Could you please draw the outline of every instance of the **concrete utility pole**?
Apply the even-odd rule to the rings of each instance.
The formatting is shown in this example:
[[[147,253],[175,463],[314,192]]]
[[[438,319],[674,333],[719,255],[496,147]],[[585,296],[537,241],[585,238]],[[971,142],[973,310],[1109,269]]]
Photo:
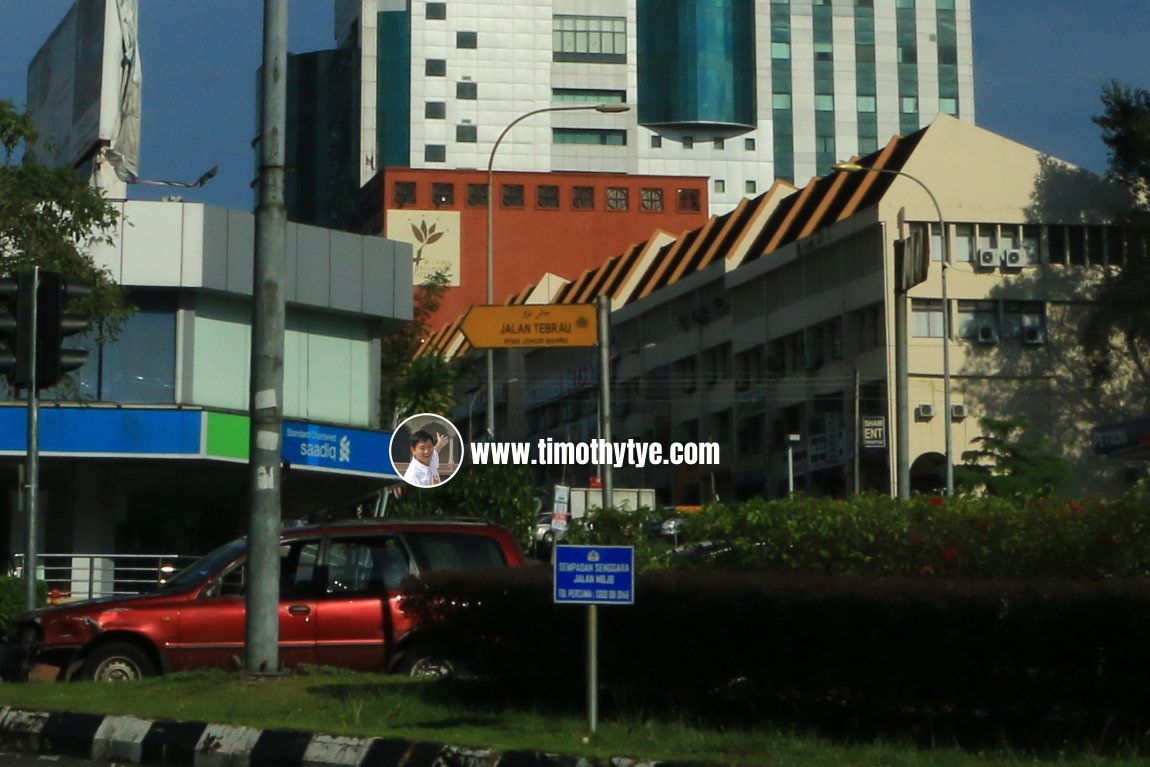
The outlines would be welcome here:
[[[245,668],[250,672],[271,673],[278,672],[279,610],[279,543],[281,528],[282,457],[281,453],[285,308],[283,281],[286,259],[286,215],[284,200],[287,52],[287,0],[265,0],[259,122],[259,198],[255,221],[250,410],[250,500],[248,534],[249,549],[246,600]]]
[[[597,298],[597,310],[600,381],[600,435],[604,444],[612,443],[611,422],[611,389],[610,326],[611,296],[604,294]],[[602,465],[602,510],[613,508],[613,491],[614,487],[612,461],[611,456],[606,456]]]

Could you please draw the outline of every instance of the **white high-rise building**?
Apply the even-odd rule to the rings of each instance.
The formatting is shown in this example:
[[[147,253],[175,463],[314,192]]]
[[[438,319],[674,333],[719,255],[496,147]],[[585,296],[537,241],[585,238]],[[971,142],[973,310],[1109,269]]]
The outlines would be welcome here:
[[[764,191],[775,177],[801,183],[828,170],[835,161],[875,151],[894,135],[911,133],[942,112],[974,122],[974,94],[970,0],[336,0],[336,57],[343,57],[356,82],[340,99],[322,71],[316,75],[316,124],[330,127],[331,108],[359,116],[337,165],[356,157],[357,170],[342,164],[341,171],[365,184],[383,167],[486,168],[496,139],[509,124],[529,111],[557,106],[618,102],[632,105],[629,113],[550,112],[525,119],[501,143],[497,169],[525,171],[574,170],[708,176],[712,213],[729,211],[741,198]],[[331,172],[331,149],[320,159],[321,176]]]

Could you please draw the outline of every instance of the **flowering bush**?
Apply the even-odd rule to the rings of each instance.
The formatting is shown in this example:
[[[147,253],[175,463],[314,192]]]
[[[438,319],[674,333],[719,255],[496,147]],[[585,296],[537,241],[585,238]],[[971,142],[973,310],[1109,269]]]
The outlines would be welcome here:
[[[687,519],[684,540],[695,542],[683,553],[662,558],[670,566],[809,572],[833,575],[922,575],[991,578],[1045,577],[1078,578],[1134,577],[1150,574],[1150,501],[1138,489],[1118,499],[1036,497],[1032,498],[953,497],[915,496],[907,502],[873,494],[843,500],[801,497],[776,501],[755,500],[710,506]]]

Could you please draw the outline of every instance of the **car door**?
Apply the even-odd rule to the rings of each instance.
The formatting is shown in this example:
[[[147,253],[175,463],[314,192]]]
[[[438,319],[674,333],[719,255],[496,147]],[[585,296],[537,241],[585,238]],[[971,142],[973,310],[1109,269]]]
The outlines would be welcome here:
[[[399,588],[405,577],[412,572],[411,557],[398,536],[381,534],[355,536],[333,536],[329,544],[326,560],[328,573],[325,591],[317,600],[316,663],[367,671],[384,671],[389,651],[397,634],[405,630],[405,626],[396,627]]]
[[[166,649],[169,667],[172,671],[202,668],[238,669],[244,659],[246,636],[246,593],[249,576],[246,557],[241,557],[215,576],[197,598],[186,603],[179,612],[175,641]],[[319,538],[281,543],[280,552],[279,658],[281,666],[290,667],[315,661],[315,574],[320,548]]]

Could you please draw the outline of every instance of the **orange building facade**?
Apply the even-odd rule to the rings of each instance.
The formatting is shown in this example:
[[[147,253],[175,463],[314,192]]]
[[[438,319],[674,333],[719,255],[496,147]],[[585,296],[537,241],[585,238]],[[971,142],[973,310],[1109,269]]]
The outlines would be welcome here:
[[[661,230],[675,235],[701,226],[708,220],[708,190],[706,177],[658,176],[600,173],[554,172],[496,172],[493,179],[494,227],[494,301],[501,303],[546,271],[571,281],[615,254]],[[457,318],[472,305],[487,303],[487,172],[476,170],[388,168],[383,173],[383,215],[385,236],[413,244],[415,283],[420,284],[438,270],[448,274],[450,285],[432,327]]]

